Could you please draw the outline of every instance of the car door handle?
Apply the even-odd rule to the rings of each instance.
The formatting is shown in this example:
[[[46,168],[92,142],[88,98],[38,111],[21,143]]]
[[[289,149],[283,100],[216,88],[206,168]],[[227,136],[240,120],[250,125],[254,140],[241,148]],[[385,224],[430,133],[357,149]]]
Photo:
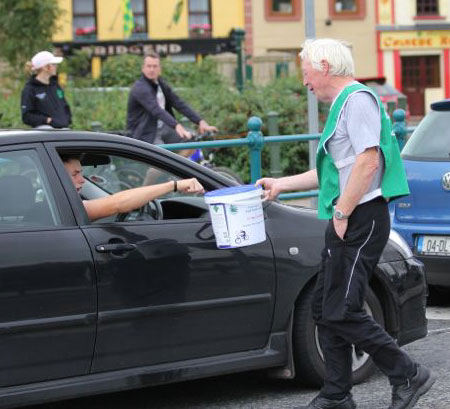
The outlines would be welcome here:
[[[101,253],[114,252],[116,251],[121,252],[131,251],[135,249],[136,249],[137,245],[130,243],[113,243],[111,244],[101,244],[96,246],[96,251]]]

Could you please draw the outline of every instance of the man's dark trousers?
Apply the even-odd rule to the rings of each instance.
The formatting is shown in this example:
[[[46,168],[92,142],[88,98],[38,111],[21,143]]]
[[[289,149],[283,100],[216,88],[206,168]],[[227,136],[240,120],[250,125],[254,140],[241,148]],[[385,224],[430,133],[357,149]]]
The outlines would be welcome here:
[[[322,255],[322,267],[319,273],[313,301],[313,315],[318,325],[320,343],[325,359],[326,371],[325,382],[320,394],[330,399],[342,399],[350,392],[352,385],[352,344],[368,353],[379,368],[389,379],[392,385],[406,382],[406,378],[412,377],[416,371],[416,364],[399,348],[396,343],[372,317],[367,314],[363,308],[365,296],[369,281],[388,239],[390,230],[390,222],[387,202],[381,197],[356,207],[349,218],[347,231],[343,241],[335,232],[332,219],[328,225],[325,236],[325,248]]]

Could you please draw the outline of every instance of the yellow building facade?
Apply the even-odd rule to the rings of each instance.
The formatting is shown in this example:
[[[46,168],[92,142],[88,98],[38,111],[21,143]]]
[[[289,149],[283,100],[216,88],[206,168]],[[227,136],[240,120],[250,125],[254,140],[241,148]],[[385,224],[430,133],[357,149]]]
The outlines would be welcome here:
[[[92,58],[92,76],[97,79],[101,71],[101,60],[109,56],[131,53],[141,55],[154,51],[182,61],[191,61],[199,58],[203,55],[220,53],[228,50],[230,46],[230,33],[232,29],[244,27],[244,0],[81,0],[57,0],[62,13],[57,24],[58,29],[53,38],[57,53],[68,56],[75,50],[85,50]],[[130,16],[131,8],[133,24],[131,28],[125,25],[126,18]]]
[[[135,28],[130,36],[124,31],[124,19],[125,15],[124,0],[58,0],[60,8],[63,12],[58,22],[58,30],[53,39],[56,44],[81,43],[87,43],[124,42],[141,42],[163,40],[189,40],[207,43],[210,39],[227,38],[232,28],[244,28],[244,11],[243,0],[201,0],[197,1],[181,0],[129,0],[135,18]]]

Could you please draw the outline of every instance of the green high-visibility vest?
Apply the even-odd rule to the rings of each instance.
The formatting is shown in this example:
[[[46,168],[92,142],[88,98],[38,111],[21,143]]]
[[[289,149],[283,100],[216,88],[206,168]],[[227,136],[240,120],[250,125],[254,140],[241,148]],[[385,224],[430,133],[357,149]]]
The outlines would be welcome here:
[[[405,172],[396,138],[392,131],[391,121],[378,97],[370,88],[359,83],[346,86],[340,93],[332,106],[317,148],[316,165],[319,183],[319,193],[318,208],[319,218],[324,219],[331,219],[333,216],[333,205],[336,199],[340,196],[339,179],[339,172],[335,165],[331,156],[326,148],[326,143],[335,133],[341,112],[348,98],[353,94],[357,92],[368,92],[375,97],[380,110],[381,122],[380,145],[381,150],[384,156],[385,168],[381,186],[382,195],[387,199],[392,199],[410,194]]]

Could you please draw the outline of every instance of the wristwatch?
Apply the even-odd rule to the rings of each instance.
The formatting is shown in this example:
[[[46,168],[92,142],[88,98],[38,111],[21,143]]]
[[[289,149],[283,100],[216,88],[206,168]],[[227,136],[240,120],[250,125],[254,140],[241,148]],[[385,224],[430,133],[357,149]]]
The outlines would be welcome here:
[[[349,219],[349,215],[345,215],[341,210],[337,209],[335,209],[334,216],[337,220],[344,220]]]

